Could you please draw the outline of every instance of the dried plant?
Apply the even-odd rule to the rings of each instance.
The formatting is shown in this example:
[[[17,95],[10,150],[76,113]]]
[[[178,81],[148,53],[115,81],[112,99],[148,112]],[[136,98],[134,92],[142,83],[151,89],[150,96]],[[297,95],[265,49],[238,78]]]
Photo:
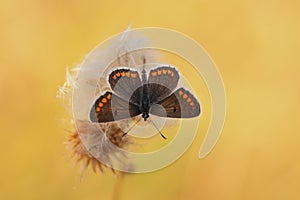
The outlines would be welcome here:
[[[133,168],[126,161],[126,153],[121,151],[117,151],[111,146],[115,145],[118,147],[123,149],[133,144],[133,140],[129,135],[123,138],[124,131],[137,121],[135,118],[114,122],[97,124],[92,124],[89,120],[70,119],[70,120],[74,127],[74,131],[71,131],[67,143],[71,148],[76,161],[82,163],[82,174],[90,165],[95,173],[98,171],[104,172],[104,168],[110,168],[113,173],[121,175],[123,173],[114,169],[113,159],[119,161],[119,164],[126,168]],[[125,38],[130,29],[127,29],[120,37],[119,41],[112,44],[101,52],[104,54],[108,54],[115,53],[115,60],[108,66],[104,66],[105,68],[100,77],[95,77],[95,72],[99,66],[103,68],[102,63],[98,63],[90,69],[84,78],[84,82],[95,86],[96,90],[96,96],[101,94],[104,91],[111,90],[107,83],[107,76],[111,70],[120,66],[135,67],[142,64],[145,58],[149,61],[156,62],[152,52],[146,50],[142,50],[134,52],[127,52],[127,45],[133,45],[141,40],[146,40],[145,38],[138,36],[133,41],[129,41]],[[72,97],[74,89],[78,87],[78,72],[81,70],[85,70],[81,64],[71,69],[66,69],[66,82],[58,89],[57,97],[63,101],[64,105],[70,116],[73,116],[72,103]],[[105,163],[101,162],[105,159]]]

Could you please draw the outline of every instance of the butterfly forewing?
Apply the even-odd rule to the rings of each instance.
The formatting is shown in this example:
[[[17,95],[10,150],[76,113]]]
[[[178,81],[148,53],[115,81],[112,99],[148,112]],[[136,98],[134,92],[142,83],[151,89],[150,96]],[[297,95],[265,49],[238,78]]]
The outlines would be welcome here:
[[[177,86],[179,79],[179,74],[177,70],[175,68],[167,66],[163,66],[151,70],[149,73],[148,78],[149,96],[151,104],[152,103],[156,103],[162,100],[167,97],[174,91]]]
[[[114,121],[124,119],[130,118],[136,116],[140,114],[139,108],[135,105],[131,103],[128,101],[124,100],[116,95],[115,95],[110,92],[106,92],[105,94],[101,96],[96,100],[94,105],[91,109],[90,116],[90,120],[93,122],[100,122],[98,123]]]
[[[117,69],[111,72],[108,79],[110,85],[112,89],[117,95],[125,100],[127,100],[134,104],[138,106],[140,102],[141,95],[141,90],[137,88],[141,88],[142,84],[140,77],[137,71],[125,68],[120,68],[122,69]]]
[[[188,91],[183,88],[180,88],[177,90],[169,96],[156,104],[161,105],[159,106],[152,106],[150,109],[150,113],[159,116],[163,117],[180,118],[190,118],[194,117],[199,116],[201,111],[200,109],[200,105],[195,97]]]

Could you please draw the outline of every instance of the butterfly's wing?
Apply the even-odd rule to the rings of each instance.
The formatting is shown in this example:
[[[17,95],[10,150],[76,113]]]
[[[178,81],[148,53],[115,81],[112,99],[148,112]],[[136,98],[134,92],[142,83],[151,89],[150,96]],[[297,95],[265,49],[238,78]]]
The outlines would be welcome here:
[[[175,68],[167,66],[161,66],[150,71],[148,77],[148,83],[149,93],[150,103],[156,103],[164,99],[170,95],[175,89],[177,86],[179,79],[179,74],[177,70]]]
[[[193,95],[193,94],[183,88],[180,88],[177,90],[169,96],[161,101],[153,105],[150,109],[150,113],[159,116],[163,117],[180,118],[191,118],[200,115],[201,110],[200,109],[200,105],[196,98]]]
[[[124,100],[116,95],[115,95],[110,92],[106,92],[106,93],[99,97],[95,102],[90,112],[90,120],[93,122],[98,122],[98,123],[115,121],[130,118],[139,115],[140,113],[138,106],[137,106],[133,104],[128,101]]]
[[[138,72],[127,68],[120,68],[122,69],[117,69],[111,72],[108,79],[111,88],[117,95],[125,100],[127,100],[134,104],[138,106],[140,103],[141,93],[141,89],[142,83],[139,75]]]

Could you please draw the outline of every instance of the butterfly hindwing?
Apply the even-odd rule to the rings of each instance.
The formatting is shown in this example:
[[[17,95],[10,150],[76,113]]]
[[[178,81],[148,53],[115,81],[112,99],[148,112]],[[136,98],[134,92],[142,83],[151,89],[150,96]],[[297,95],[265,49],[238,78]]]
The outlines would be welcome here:
[[[200,115],[201,110],[200,109],[200,105],[196,98],[188,91],[183,88],[180,88],[177,90],[169,96],[156,104],[161,105],[159,106],[155,106],[155,105],[150,108],[150,113],[158,116],[176,118],[191,118]]]
[[[151,104],[152,103],[156,103],[162,100],[168,96],[174,91],[177,86],[179,79],[179,75],[178,71],[174,68],[169,66],[163,66],[151,70],[149,73],[148,78],[149,96]]]
[[[117,95],[125,100],[129,100],[132,104],[139,105],[141,96],[142,95],[140,90],[142,83],[139,75],[138,72],[127,68],[120,68],[122,69],[117,69],[111,72],[108,79],[110,85],[112,89]]]
[[[95,102],[95,103],[90,112],[90,120],[93,122],[98,122],[98,123],[114,121],[124,119],[130,118],[136,116],[140,114],[139,108],[135,105],[115,95],[110,92],[106,92],[106,93],[99,97]]]

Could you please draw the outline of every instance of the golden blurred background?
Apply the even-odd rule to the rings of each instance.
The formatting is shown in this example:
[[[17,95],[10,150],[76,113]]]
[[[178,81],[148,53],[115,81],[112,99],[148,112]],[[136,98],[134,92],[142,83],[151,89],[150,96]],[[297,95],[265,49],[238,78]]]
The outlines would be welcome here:
[[[300,129],[299,125],[300,101],[299,57],[300,45],[300,2],[295,0],[239,1],[235,0],[221,1],[196,0],[176,1],[147,1],[129,0],[125,2],[107,1],[70,1],[0,0],[0,68],[0,104],[1,144],[0,199],[52,199],[82,199],[86,200],[103,199],[140,199],[232,199],[300,199]],[[80,183],[80,166],[75,164],[64,144],[68,134],[65,130],[68,123],[64,118],[64,108],[60,101],[56,99],[56,90],[64,81],[65,67],[72,67],[83,60],[86,54],[107,37],[125,30],[132,22],[132,28],[155,26],[169,28],[185,33],[204,46],[216,63],[223,78],[227,94],[227,117],[222,135],[217,145],[208,157],[202,160],[197,158],[201,140],[197,138],[189,150],[176,162],[168,167],[154,173],[128,175],[121,181],[109,172],[96,175],[88,169]]]

